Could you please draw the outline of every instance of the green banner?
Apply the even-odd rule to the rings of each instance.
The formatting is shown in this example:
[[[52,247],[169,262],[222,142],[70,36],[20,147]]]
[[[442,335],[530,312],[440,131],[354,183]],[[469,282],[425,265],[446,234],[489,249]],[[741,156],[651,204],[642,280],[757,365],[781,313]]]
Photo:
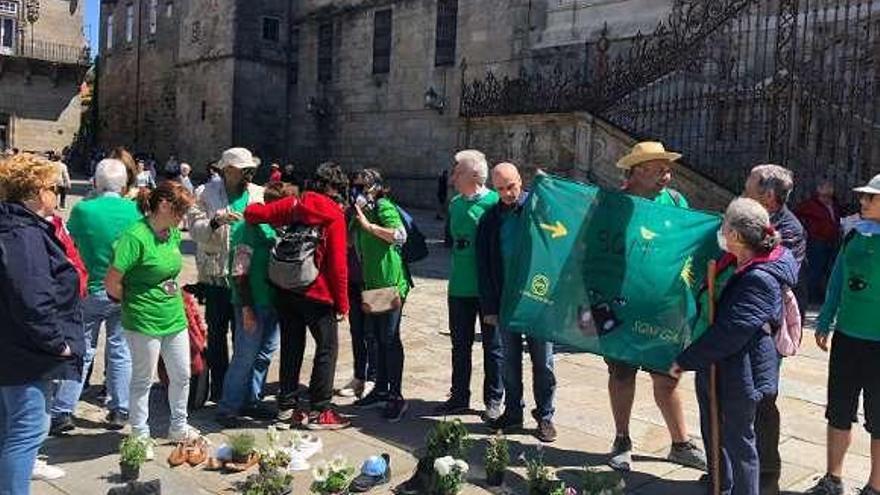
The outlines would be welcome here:
[[[506,269],[507,275],[502,305],[502,324],[507,329],[658,371],[666,371],[679,353],[696,338],[697,318],[696,297],[706,274],[708,261],[720,254],[715,235],[721,223],[720,215],[657,204],[645,199],[557,177],[543,175],[536,178],[531,194],[518,221],[518,237]]]

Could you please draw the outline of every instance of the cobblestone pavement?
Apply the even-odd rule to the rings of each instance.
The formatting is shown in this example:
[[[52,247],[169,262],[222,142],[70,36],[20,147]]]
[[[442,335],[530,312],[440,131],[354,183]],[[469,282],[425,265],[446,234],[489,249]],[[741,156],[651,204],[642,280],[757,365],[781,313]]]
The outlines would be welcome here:
[[[439,418],[430,416],[432,408],[446,397],[450,378],[450,352],[445,297],[448,252],[439,241],[442,226],[429,212],[416,212],[421,225],[432,240],[432,256],[415,267],[416,285],[405,308],[402,331],[406,355],[404,391],[412,407],[402,423],[389,425],[374,412],[359,413],[350,408],[351,399],[338,399],[342,413],[351,414],[354,426],[348,430],[318,433],[325,445],[317,460],[341,453],[357,464],[366,456],[387,451],[392,457],[393,483],[373,493],[390,493],[390,488],[408,477],[415,466],[414,451],[423,446],[425,433]],[[559,470],[562,478],[576,481],[580,467],[603,465],[614,435],[606,384],[607,372],[602,359],[588,354],[556,352],[558,442],[542,448],[546,463]],[[783,486],[796,493],[806,489],[825,467],[825,422],[823,418],[827,356],[820,352],[807,334],[802,354],[785,362],[781,387]],[[102,494],[118,483],[118,458],[116,451],[122,433],[102,429],[103,412],[95,403],[93,386],[77,409],[77,429],[65,438],[48,438],[42,451],[51,463],[65,468],[67,476],[56,481],[35,483],[34,494]],[[628,493],[649,495],[684,495],[705,493],[697,472],[664,461],[670,442],[661,416],[653,401],[649,376],[640,373],[631,431],[637,453],[633,472],[627,476]],[[172,446],[160,444],[155,459],[144,467],[141,479],[161,479],[165,494],[235,493],[234,484],[245,475],[225,475],[187,467],[169,468],[165,460]],[[858,431],[844,473],[850,489],[861,487],[870,471],[868,435]],[[460,417],[469,427],[475,440],[470,459],[473,467],[465,493],[489,493],[481,485],[481,460],[487,432],[475,414]],[[214,408],[212,403],[192,415],[192,420],[217,446],[231,433],[213,422]],[[352,361],[347,326],[340,327],[340,352],[336,380],[339,386],[350,378]],[[692,375],[685,378],[682,384],[688,426],[692,435],[699,434],[697,406]],[[163,436],[167,426],[167,405],[162,398],[163,390],[155,387],[151,412],[154,436]],[[526,494],[523,462],[515,460],[503,493]],[[514,460],[524,450],[534,454],[537,441],[528,433],[510,436]],[[474,350],[473,395],[479,396],[481,353],[477,344]],[[183,282],[195,280],[192,246],[188,245]],[[296,474],[294,493],[307,493],[311,474],[304,472]],[[99,351],[93,382],[103,375],[103,353]],[[310,343],[303,376],[308,376],[312,348]],[[270,382],[277,381],[277,361],[270,374]],[[526,402],[531,407],[530,383],[526,382]],[[263,440],[263,425],[250,430]]]

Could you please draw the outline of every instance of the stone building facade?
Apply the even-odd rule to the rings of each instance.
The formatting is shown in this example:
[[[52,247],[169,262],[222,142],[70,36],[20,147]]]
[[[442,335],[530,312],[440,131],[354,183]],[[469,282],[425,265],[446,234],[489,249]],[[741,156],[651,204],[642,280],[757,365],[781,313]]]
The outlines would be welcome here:
[[[79,92],[83,77],[90,64],[89,55],[82,29],[82,4],[76,0],[29,1],[19,0],[0,0],[0,149],[11,148],[38,152],[53,151],[60,152],[75,140],[80,126],[81,108]]]

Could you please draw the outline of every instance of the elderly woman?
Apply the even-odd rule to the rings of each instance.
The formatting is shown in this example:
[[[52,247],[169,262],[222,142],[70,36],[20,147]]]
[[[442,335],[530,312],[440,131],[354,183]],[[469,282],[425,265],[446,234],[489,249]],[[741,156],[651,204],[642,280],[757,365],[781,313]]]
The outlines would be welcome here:
[[[408,408],[402,394],[402,385],[404,353],[400,335],[400,328],[403,304],[411,287],[408,273],[399,248],[406,242],[407,235],[399,210],[388,196],[388,189],[384,186],[380,173],[374,169],[364,169],[357,178],[363,185],[363,195],[358,197],[354,207],[359,228],[356,239],[356,247],[360,256],[363,282],[364,324],[366,331],[372,334],[377,350],[377,378],[374,390],[354,404],[360,407],[384,406],[384,418],[391,422],[399,422]],[[369,294],[381,290],[394,292],[394,302],[388,307],[377,311],[369,306]]]
[[[29,154],[21,154],[0,161],[0,320],[0,347],[5,351],[0,366],[0,493],[27,494],[38,450],[48,430],[47,399],[51,380],[78,379],[81,375],[85,342],[83,329],[79,274],[69,259],[61,242],[55,235],[55,226],[45,219],[52,216],[57,204],[56,188],[57,170],[53,164]]]
[[[759,468],[754,426],[757,404],[764,396],[778,393],[778,356],[771,332],[778,328],[782,315],[782,291],[784,286],[793,287],[797,281],[798,265],[791,253],[780,245],[780,234],[771,226],[768,212],[754,200],[741,198],[733,201],[727,209],[718,240],[721,248],[735,258],[736,268],[720,295],[716,318],[703,336],[681,354],[670,373],[677,376],[683,370],[696,370],[702,432],[705,442],[710,438],[708,376],[711,363],[717,364],[721,417],[722,468],[721,491],[727,495],[757,495],[759,491]]]
[[[133,435],[149,437],[148,415],[149,411],[149,394],[159,357],[163,358],[169,379],[168,391],[171,414],[169,438],[175,441],[185,440],[198,435],[187,423],[187,407],[190,373],[190,353],[187,329],[188,325],[182,296],[177,278],[182,266],[182,256],[180,252],[181,234],[177,227],[193,203],[192,195],[178,182],[166,181],[153,190],[142,190],[139,197],[139,208],[146,217],[134,223],[121,234],[115,244],[104,284],[109,298],[122,303],[122,323],[130,349],[132,365],[129,394],[130,420]]]

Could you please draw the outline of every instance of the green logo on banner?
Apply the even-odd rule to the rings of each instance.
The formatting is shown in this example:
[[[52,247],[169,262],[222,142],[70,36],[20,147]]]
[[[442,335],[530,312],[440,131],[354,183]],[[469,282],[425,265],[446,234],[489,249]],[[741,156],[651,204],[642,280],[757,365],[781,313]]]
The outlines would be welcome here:
[[[549,279],[545,276],[541,274],[538,274],[533,277],[531,284],[531,292],[536,296],[541,297],[545,297],[548,293],[550,284]]]

